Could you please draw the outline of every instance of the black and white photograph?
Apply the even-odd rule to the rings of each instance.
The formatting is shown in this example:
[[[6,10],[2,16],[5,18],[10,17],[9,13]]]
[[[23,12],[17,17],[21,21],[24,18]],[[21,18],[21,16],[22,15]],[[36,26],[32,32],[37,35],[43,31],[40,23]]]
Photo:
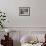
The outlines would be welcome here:
[[[22,16],[30,16],[30,7],[19,7],[19,15]]]

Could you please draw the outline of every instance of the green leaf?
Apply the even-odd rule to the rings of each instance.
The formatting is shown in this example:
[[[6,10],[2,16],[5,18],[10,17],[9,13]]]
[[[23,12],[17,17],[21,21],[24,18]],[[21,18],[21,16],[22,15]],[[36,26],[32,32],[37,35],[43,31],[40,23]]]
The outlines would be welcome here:
[[[3,28],[3,25],[0,26]]]
[[[5,13],[4,14],[5,16]]]
[[[0,22],[1,24],[1,20]]]
[[[4,16],[2,17],[7,17],[5,16]]]
[[[3,21],[7,19],[1,19]]]
[[[0,13],[2,13],[1,11]]]

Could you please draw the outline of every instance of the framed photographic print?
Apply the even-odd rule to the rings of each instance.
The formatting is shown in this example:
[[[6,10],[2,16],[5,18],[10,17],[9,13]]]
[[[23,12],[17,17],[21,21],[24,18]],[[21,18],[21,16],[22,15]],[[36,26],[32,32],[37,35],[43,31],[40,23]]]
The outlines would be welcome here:
[[[30,16],[30,7],[19,7],[19,16]]]

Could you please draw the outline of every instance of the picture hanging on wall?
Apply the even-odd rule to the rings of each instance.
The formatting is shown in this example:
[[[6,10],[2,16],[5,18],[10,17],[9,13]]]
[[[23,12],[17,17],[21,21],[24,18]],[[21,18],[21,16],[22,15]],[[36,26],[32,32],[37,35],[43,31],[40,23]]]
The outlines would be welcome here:
[[[30,7],[19,7],[19,16],[30,16]]]

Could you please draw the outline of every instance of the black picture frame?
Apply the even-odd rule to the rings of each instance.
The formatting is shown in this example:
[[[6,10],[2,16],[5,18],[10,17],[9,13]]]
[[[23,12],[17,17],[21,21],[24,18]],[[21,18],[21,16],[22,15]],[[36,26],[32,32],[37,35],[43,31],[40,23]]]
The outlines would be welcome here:
[[[19,7],[19,16],[30,16],[30,7]]]

